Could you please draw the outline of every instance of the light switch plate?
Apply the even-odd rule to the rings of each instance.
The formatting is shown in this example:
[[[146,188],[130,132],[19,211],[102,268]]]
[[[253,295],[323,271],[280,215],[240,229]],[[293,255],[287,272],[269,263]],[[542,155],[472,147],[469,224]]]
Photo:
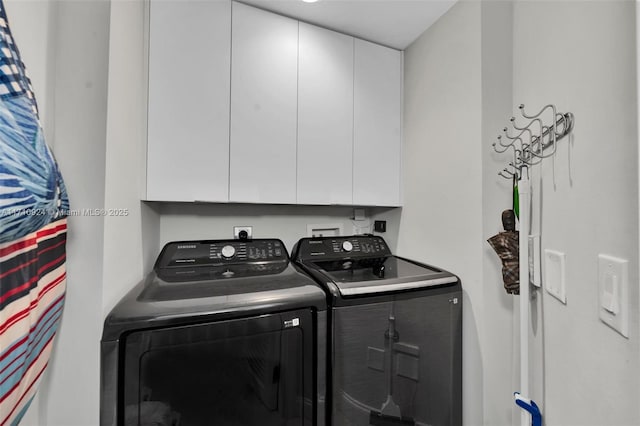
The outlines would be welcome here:
[[[566,257],[565,253],[554,250],[545,249],[545,287],[547,292],[566,305]]]
[[[628,327],[628,260],[622,259],[607,255],[601,254],[598,257],[598,307],[600,320],[627,338],[629,334]]]

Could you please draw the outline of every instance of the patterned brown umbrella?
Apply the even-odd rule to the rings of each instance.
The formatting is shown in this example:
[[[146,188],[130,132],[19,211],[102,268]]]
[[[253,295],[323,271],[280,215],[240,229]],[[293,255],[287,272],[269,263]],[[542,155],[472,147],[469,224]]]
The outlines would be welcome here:
[[[498,233],[487,240],[502,261],[503,266],[502,269],[503,280],[505,289],[509,294],[519,294],[519,234],[515,229],[515,215],[513,210],[506,210],[502,212],[502,220],[505,231]]]

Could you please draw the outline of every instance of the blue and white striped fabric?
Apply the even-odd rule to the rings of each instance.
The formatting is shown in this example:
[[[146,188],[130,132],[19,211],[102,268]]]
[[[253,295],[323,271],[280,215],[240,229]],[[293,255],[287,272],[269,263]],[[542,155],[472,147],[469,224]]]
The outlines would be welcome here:
[[[18,49],[12,37],[3,3],[0,1],[0,71],[0,97],[16,97],[26,95],[32,105],[34,116],[38,115],[37,105],[30,80],[27,75],[25,66],[20,57]]]
[[[0,0],[0,243],[8,242],[32,233],[53,220],[69,209],[68,201],[64,184],[53,156],[44,139],[38,116],[38,108],[26,70],[10,31],[4,5]]]
[[[0,426],[18,426],[36,393],[52,352],[54,338],[60,324],[66,289],[66,216],[69,207],[64,183],[52,154],[45,142],[39,121],[37,104],[23,63],[10,31],[3,2],[0,0]]]

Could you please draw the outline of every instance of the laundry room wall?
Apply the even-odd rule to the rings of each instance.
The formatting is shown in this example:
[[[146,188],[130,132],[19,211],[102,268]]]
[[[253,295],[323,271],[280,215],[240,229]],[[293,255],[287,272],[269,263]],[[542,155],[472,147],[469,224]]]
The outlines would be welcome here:
[[[483,391],[482,362],[480,348],[483,310],[482,267],[482,235],[481,102],[481,2],[458,2],[405,51],[404,100],[404,134],[403,157],[404,179],[404,205],[400,221],[397,252],[401,255],[443,267],[459,275],[463,286],[463,418],[465,424],[483,424]]]
[[[482,136],[480,142],[482,157],[482,277],[483,297],[482,304],[484,308],[482,347],[483,364],[484,425],[511,425],[519,423],[520,414],[513,401],[513,391],[517,389],[516,358],[513,353],[514,343],[513,333],[518,330],[518,323],[514,321],[514,309],[519,299],[515,296],[507,294],[503,285],[500,259],[485,240],[502,231],[501,212],[512,207],[511,183],[499,177],[497,172],[505,167],[503,156],[496,153],[491,146],[513,112],[512,68],[513,64],[513,1],[487,1],[482,3],[482,28],[481,32],[482,48]]]
[[[514,5],[514,64],[513,69],[514,107],[523,102],[531,114],[552,102],[563,112],[570,111],[576,116],[573,139],[560,141],[555,159],[555,182],[552,158],[545,161],[541,170],[533,170],[534,191],[543,198],[533,209],[534,231],[541,231],[541,247],[566,253],[567,302],[563,304],[543,290],[534,305],[539,321],[535,340],[532,377],[544,386],[535,388],[533,397],[542,400],[546,425],[580,424],[585,425],[623,425],[640,424],[637,402],[640,398],[640,376],[638,294],[638,159],[636,40],[635,1],[593,2],[555,1],[551,2],[516,1]],[[625,338],[598,319],[598,254],[606,254],[629,260],[629,339]]]
[[[105,1],[77,2],[42,1],[22,3],[17,9],[11,3],[6,5],[10,21],[19,47],[26,50],[24,60],[34,79],[36,95],[43,112],[45,131],[62,170],[71,200],[72,209],[104,208],[105,145],[109,18],[109,3]],[[30,409],[23,423],[27,425],[85,425],[97,423],[99,387],[99,340],[101,325],[101,306],[104,222],[102,217],[76,216],[69,218],[67,254],[67,293],[62,321],[48,369],[45,374],[35,403]]]
[[[206,239],[233,239],[233,226],[253,226],[253,238],[279,238],[284,242],[289,252],[300,238],[307,236],[307,224],[340,224],[346,236],[354,233],[354,208],[346,206],[261,205],[255,204],[216,204],[164,203],[159,205],[160,219],[160,243],[158,250],[166,243],[172,241]],[[394,247],[396,229],[393,225],[393,217],[388,211],[399,209],[365,208],[366,216],[372,223],[376,218],[391,219],[386,233],[377,234],[389,240],[390,247]]]
[[[27,65],[29,74],[37,99],[40,119],[44,129],[46,139],[51,146],[53,142],[54,116],[53,106],[54,94],[54,73],[48,72],[54,65],[55,57],[54,58],[55,27],[53,23],[53,6],[50,0],[29,1],[11,0],[4,0],[12,33],[19,43],[20,54]]]
[[[109,67],[105,188],[105,209],[112,209],[119,214],[104,216],[104,259],[102,311],[105,317],[113,307],[151,268],[158,252],[160,216],[155,206],[140,201],[145,190],[147,89],[147,71],[145,2],[140,1],[111,1],[110,18]]]
[[[104,208],[108,50],[109,22],[109,1],[74,2],[76,1],[55,2],[55,62],[54,139],[55,153],[64,176],[73,209]],[[96,424],[99,392],[99,339],[102,319],[101,312],[104,234],[104,217],[78,215],[69,219],[67,255],[67,293],[60,331],[49,368],[40,391],[40,425],[65,426]]]

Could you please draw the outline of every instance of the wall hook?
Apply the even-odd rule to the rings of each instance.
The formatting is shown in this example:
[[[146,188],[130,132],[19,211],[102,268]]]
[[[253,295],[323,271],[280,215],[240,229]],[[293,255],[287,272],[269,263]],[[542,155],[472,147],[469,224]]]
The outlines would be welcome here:
[[[534,115],[530,115],[525,112],[525,105],[521,103],[518,107],[523,118],[528,121],[523,125],[519,125],[515,116],[509,118],[511,128],[516,132],[512,134],[509,127],[504,127],[502,131],[503,135],[498,135],[498,142],[491,144],[497,153],[504,153],[513,147],[513,160],[507,164],[515,170],[511,172],[506,168],[498,172],[501,177],[506,178],[516,175],[522,176],[523,167],[527,169],[528,176],[528,167],[539,164],[546,158],[553,157],[554,164],[553,171],[553,178],[555,187],[555,155],[557,151],[557,143],[573,130],[575,121],[572,113],[559,113],[553,104],[546,105]],[[548,120],[549,115],[545,113],[550,109],[552,122],[545,124],[544,115]]]

